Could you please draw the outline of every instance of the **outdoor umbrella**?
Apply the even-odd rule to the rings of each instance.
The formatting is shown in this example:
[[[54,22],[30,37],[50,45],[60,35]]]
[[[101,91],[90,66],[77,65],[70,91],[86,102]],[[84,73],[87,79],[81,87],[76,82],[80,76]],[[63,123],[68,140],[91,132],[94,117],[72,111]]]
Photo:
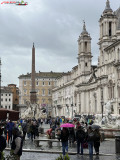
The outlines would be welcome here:
[[[92,129],[97,129],[102,128],[98,125],[93,124],[92,126],[91,124]]]
[[[61,127],[70,128],[74,127],[76,126],[70,123],[65,123],[59,126]]]

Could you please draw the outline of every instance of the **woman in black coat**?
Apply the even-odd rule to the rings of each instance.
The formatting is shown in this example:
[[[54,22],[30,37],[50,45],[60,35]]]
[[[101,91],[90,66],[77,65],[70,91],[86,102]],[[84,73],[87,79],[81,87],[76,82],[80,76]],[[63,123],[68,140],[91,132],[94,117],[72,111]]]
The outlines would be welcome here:
[[[63,131],[62,129],[60,137],[62,143],[62,147],[63,155],[65,155],[65,149],[68,153],[68,143],[69,133],[68,129],[63,127]]]
[[[97,156],[98,154],[99,156],[99,150],[101,137],[99,129],[95,129],[94,133],[95,135],[94,144],[94,148]]]

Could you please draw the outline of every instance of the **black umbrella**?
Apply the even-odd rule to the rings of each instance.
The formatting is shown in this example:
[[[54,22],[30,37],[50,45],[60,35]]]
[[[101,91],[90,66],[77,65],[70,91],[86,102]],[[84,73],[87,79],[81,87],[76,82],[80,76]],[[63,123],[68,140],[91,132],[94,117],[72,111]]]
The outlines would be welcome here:
[[[91,125],[92,130],[93,129],[97,129],[102,128],[98,125],[92,124],[94,125]]]

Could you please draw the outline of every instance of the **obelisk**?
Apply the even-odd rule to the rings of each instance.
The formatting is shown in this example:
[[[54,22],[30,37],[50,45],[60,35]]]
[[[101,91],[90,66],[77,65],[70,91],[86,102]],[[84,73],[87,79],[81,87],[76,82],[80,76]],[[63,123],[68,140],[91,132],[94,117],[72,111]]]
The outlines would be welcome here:
[[[30,100],[31,104],[36,104],[37,100],[35,86],[35,49],[34,44],[33,42],[32,55],[32,66],[31,79],[31,87],[30,96]]]

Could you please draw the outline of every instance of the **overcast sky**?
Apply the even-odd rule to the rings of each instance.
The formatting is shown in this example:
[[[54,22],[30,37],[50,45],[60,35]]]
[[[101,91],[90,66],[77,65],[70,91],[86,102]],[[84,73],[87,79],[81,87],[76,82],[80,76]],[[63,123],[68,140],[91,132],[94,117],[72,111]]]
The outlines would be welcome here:
[[[78,64],[77,59],[78,50],[78,46],[77,41],[79,36],[82,31],[83,25],[83,19],[86,23],[86,28],[92,39],[92,54],[93,56],[92,63],[97,65],[97,61],[99,54],[99,46],[97,45],[99,37],[99,19],[104,9],[106,4],[106,0],[25,0],[29,4],[26,6],[18,6],[14,4],[1,4],[2,0],[0,0],[0,55],[2,63],[1,69],[2,71],[2,85],[7,85],[11,83],[19,85],[19,81],[18,77],[23,74],[31,73],[31,64],[32,48],[33,42],[35,43],[36,57],[36,72],[40,71],[45,72],[53,71],[56,72],[64,72],[71,71],[74,66]],[[120,0],[110,0],[110,5],[113,10],[114,11],[118,9],[120,5]]]

